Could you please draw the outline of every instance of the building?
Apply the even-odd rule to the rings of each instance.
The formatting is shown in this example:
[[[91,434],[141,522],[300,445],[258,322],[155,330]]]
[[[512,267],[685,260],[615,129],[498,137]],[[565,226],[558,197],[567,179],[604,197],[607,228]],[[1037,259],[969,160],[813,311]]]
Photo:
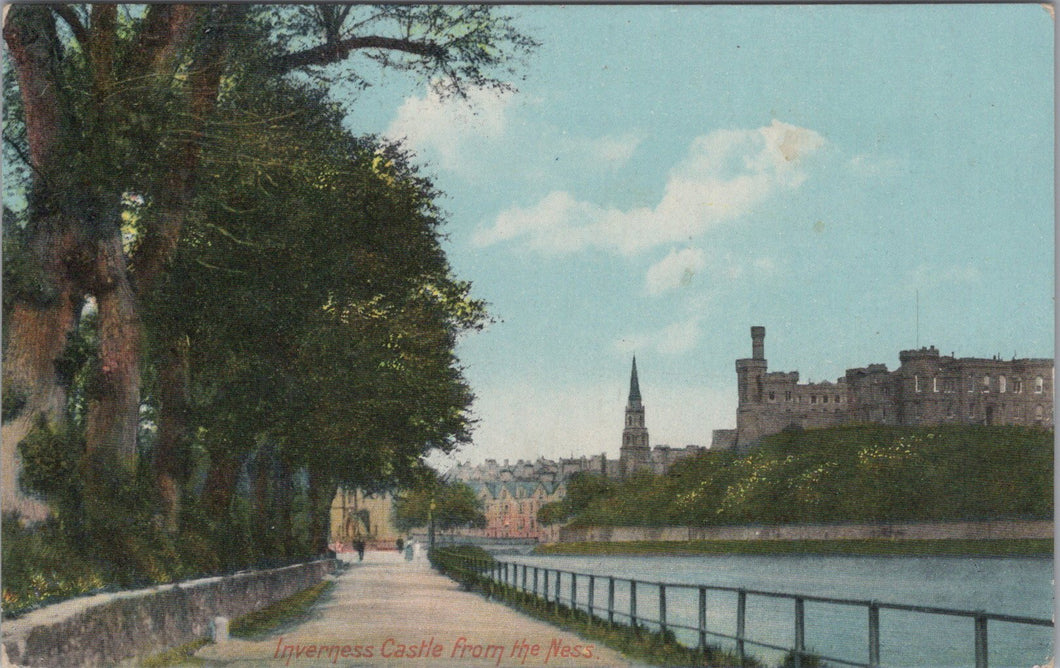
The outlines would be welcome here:
[[[467,483],[482,501],[486,518],[486,527],[479,529],[464,529],[454,532],[461,535],[471,535],[492,538],[530,538],[546,542],[550,537],[549,528],[538,523],[537,512],[545,504],[561,500],[566,494],[566,483],[548,484],[537,481],[522,481],[490,482],[475,481]]]
[[[393,495],[384,492],[372,494],[367,494],[361,490],[348,490],[339,488],[331,504],[330,517],[330,544],[335,551],[349,551],[354,541],[363,540],[370,549],[395,549],[397,540],[402,535],[393,524]]]
[[[908,426],[930,426],[952,424],[1013,425],[1053,428],[1053,359],[960,358],[941,355],[934,346],[899,352],[900,367],[890,372],[883,363],[847,370],[844,376],[833,382],[799,383],[799,372],[769,372],[764,352],[765,327],[751,327],[752,357],[736,360],[738,402],[736,429],[714,431],[712,449],[746,448],[758,444],[763,437],[790,428],[817,428],[848,424],[878,424]]]
[[[635,355],[632,362],[630,390],[625,412],[625,423],[620,450],[620,475],[624,478],[638,471],[651,470],[651,451],[648,431],[645,425],[645,412],[640,392]]]

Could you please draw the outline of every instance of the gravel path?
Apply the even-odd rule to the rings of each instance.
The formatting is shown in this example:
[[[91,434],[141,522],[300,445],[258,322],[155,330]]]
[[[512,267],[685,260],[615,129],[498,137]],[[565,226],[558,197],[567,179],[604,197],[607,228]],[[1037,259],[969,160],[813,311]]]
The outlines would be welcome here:
[[[407,562],[395,552],[369,552],[362,563],[355,562],[337,578],[337,586],[314,607],[308,619],[256,641],[234,639],[206,646],[194,655],[211,665],[242,666],[568,666],[589,667],[635,665],[617,652],[526,616],[498,602],[486,600],[482,595],[463,591],[455,582],[432,571],[425,560]]]

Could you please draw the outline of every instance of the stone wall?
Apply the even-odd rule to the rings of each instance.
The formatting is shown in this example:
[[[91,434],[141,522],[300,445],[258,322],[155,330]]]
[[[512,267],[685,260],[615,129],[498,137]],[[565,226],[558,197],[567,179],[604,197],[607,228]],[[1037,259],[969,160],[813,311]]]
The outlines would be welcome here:
[[[234,575],[202,579],[134,591],[103,594],[69,600],[45,607],[3,624],[3,648],[7,660],[14,664],[30,666],[78,666],[109,665],[130,657],[146,655],[209,635],[210,620],[216,616],[235,618],[257,610],[314,585],[335,568],[335,560],[322,560],[273,570],[238,573]]]
[[[563,527],[559,533],[559,542],[614,542],[647,541],[727,540],[830,540],[853,539],[902,539],[907,540],[930,539],[1053,539],[1053,522],[1049,520],[1010,520],[1001,521],[883,524],[743,526],[687,527]]]

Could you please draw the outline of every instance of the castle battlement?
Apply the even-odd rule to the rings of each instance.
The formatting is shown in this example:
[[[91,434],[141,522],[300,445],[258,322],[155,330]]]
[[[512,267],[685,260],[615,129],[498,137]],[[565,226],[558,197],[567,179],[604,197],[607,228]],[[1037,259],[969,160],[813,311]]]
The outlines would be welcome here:
[[[890,372],[884,363],[848,369],[835,383],[827,381],[799,384],[799,372],[769,372],[764,353],[765,327],[751,327],[752,357],[736,360],[738,392],[737,425],[736,430],[715,430],[711,449],[747,448],[756,445],[763,437],[790,428],[818,428],[854,423],[872,423],[909,426],[956,424],[972,424],[1053,427],[1053,359],[1001,359],[998,354],[990,358],[962,358],[941,355],[935,346],[899,351],[900,367]]]

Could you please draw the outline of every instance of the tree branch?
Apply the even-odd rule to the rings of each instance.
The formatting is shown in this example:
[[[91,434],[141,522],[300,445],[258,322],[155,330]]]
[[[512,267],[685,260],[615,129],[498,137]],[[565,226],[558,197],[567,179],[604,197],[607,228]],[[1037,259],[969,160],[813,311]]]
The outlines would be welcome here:
[[[70,28],[77,42],[81,45],[83,49],[87,49],[90,40],[89,33],[72,7],[68,5],[54,5],[52,9]]]
[[[148,7],[144,28],[139,35],[137,45],[132,54],[131,71],[134,75],[146,74],[150,71],[161,71],[171,64],[190,35],[197,19],[199,8],[189,5],[153,4]]]
[[[284,73],[304,67],[332,64],[345,59],[353,50],[376,49],[402,52],[425,57],[440,59],[446,55],[446,50],[436,43],[386,37],[382,36],[351,37],[331,44],[324,44],[305,50],[272,58],[267,64],[267,69],[274,73]]]
[[[31,163],[36,169],[47,172],[50,158],[60,135],[60,107],[58,97],[59,83],[55,74],[61,54],[53,15],[48,7],[29,5],[15,5],[10,8],[3,27],[3,35],[14,63],[23,104]]]

